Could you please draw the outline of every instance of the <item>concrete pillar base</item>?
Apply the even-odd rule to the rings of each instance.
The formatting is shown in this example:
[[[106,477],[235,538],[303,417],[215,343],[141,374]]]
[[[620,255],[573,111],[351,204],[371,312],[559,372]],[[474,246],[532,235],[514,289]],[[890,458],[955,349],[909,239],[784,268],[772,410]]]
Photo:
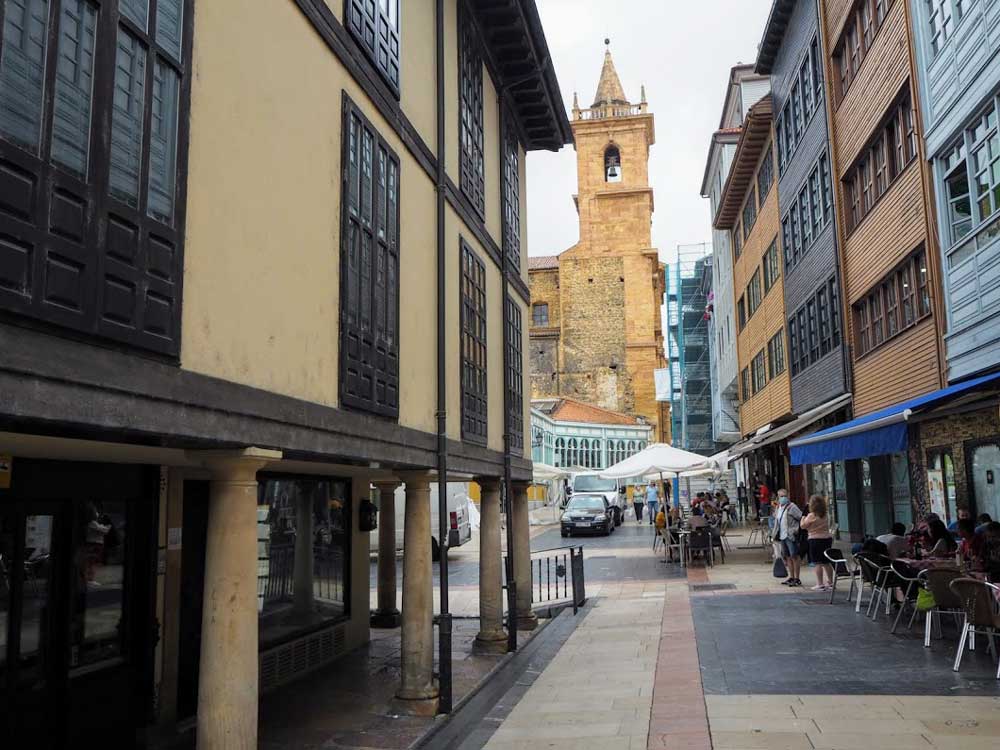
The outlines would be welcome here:
[[[404,715],[428,717],[432,717],[437,715],[439,706],[439,699],[436,693],[433,697],[405,698],[397,695],[391,702],[390,706],[390,710],[398,714]]]
[[[538,616],[533,612],[529,612],[525,613],[518,613],[516,620],[517,629],[523,631],[528,631],[536,629],[538,625]]]
[[[502,653],[507,651],[507,633],[502,629],[497,630],[479,631],[474,642],[474,647],[481,652],[492,653]]]
[[[370,626],[374,628],[387,629],[391,629],[398,628],[401,624],[401,612],[397,609],[389,611],[374,610],[370,613]]]

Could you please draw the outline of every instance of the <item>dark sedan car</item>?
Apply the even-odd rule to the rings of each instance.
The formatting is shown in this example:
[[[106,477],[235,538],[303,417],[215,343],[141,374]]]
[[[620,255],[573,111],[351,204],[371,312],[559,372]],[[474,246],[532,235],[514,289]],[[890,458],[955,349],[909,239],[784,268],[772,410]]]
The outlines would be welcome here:
[[[577,493],[571,497],[561,517],[561,536],[566,537],[576,533],[601,533],[609,536],[614,530],[614,522],[611,507],[603,495],[597,494]]]

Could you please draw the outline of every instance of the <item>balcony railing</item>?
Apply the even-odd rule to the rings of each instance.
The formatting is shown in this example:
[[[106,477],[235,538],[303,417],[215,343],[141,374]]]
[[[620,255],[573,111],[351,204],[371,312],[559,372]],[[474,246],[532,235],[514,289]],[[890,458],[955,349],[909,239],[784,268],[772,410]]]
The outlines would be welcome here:
[[[635,116],[647,113],[647,103],[641,103],[634,105],[612,105],[582,109],[573,109],[573,116],[575,120],[597,120],[621,117]]]

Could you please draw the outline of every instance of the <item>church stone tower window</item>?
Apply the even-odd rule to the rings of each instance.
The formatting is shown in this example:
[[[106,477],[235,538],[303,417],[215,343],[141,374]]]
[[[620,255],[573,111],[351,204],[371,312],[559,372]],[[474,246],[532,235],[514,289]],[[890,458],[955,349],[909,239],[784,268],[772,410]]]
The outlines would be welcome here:
[[[613,145],[609,145],[605,151],[604,156],[605,178],[606,182],[613,183],[621,182],[622,176],[621,159],[619,149]]]

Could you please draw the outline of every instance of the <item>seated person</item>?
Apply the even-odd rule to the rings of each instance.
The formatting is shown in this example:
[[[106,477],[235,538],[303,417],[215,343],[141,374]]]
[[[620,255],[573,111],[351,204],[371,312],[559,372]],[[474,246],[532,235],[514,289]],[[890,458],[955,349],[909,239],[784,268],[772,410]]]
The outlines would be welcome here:
[[[699,528],[704,527],[708,525],[708,521],[700,511],[700,508],[698,513],[693,513],[689,520],[689,524],[691,528]]]
[[[909,544],[905,534],[905,526],[899,522],[893,524],[890,532],[876,537],[877,540],[886,546],[888,556],[893,559],[906,556],[909,550]]]
[[[655,525],[656,529],[661,530],[665,529],[667,525],[667,520],[666,515],[662,507],[657,513],[655,519]]]
[[[983,513],[978,516],[976,520],[975,533],[980,534],[984,533],[987,527],[993,520],[988,513]]]
[[[932,557],[944,557],[953,556],[957,549],[957,545],[952,536],[948,531],[941,519],[936,518],[927,524],[928,534],[928,543],[930,547],[928,554]],[[966,520],[971,520],[967,515]]]
[[[976,527],[971,518],[965,518],[958,521],[958,535],[960,540],[958,550],[960,555],[965,559],[972,561],[978,561],[982,558],[984,538],[982,535],[976,533]]]
[[[963,508],[958,511],[957,518],[950,523],[947,527],[947,530],[953,532],[957,532],[959,522],[964,519],[971,519],[971,514],[969,510]]]

